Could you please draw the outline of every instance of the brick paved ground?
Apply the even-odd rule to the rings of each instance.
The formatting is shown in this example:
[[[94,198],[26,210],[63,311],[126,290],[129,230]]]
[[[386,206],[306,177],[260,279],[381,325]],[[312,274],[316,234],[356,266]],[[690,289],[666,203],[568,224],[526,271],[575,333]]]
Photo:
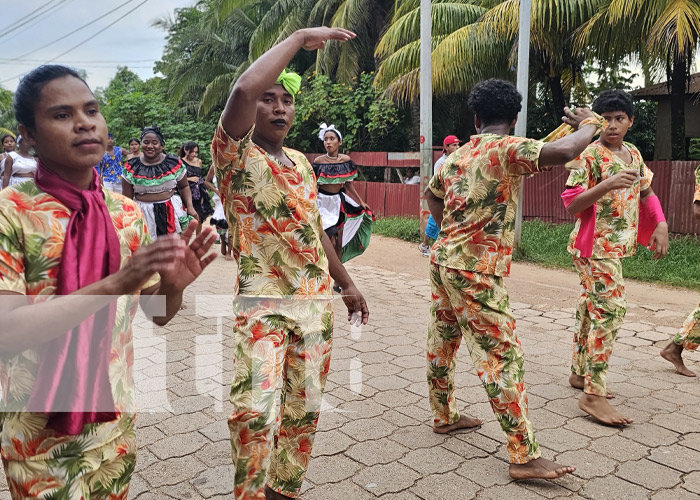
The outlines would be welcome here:
[[[545,456],[578,467],[574,476],[554,482],[513,482],[508,478],[504,438],[494,418],[466,351],[458,357],[457,398],[470,414],[487,420],[482,428],[445,437],[432,433],[426,395],[424,348],[430,286],[426,279],[365,265],[348,265],[372,308],[371,325],[353,332],[337,314],[332,365],[322,415],[303,497],[308,500],[359,500],[379,497],[388,500],[589,498],[593,499],[700,499],[700,429],[696,415],[700,404],[700,381],[675,375],[657,354],[683,320],[684,307],[669,309],[633,304],[616,344],[609,381],[617,396],[613,404],[637,422],[624,430],[596,425],[577,408],[578,392],[567,386],[574,309],[562,306],[555,286],[551,300],[529,305],[521,296],[511,296],[518,321],[517,330],[526,354],[526,378],[533,421]],[[129,499],[230,499],[232,471],[226,420],[228,416],[227,385],[231,378],[232,343],[229,320],[217,320],[216,311],[230,309],[230,292],[235,266],[219,258],[187,295],[188,309],[154,337],[140,336],[136,343],[136,365],[141,411],[138,430],[139,458]],[[700,369],[700,354],[689,355],[690,368]],[[5,483],[0,479],[0,498],[10,498]]]

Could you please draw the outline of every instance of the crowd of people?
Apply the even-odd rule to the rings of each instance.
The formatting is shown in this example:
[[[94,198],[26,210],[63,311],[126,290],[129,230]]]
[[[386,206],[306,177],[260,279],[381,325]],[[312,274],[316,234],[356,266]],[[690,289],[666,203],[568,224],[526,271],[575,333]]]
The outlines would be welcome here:
[[[353,185],[358,167],[341,151],[342,132],[323,123],[318,134],[327,152],[310,163],[302,153],[283,146],[293,124],[301,77],[286,69],[298,51],[322,49],[328,41],[346,42],[356,35],[344,29],[300,29],[261,56],[237,80],[212,138],[212,165],[205,175],[196,142],[183,143],[178,156],[166,153],[164,134],[157,126],[147,127],[124,149],[114,145],[93,93],[75,71],[61,66],[42,66],[23,77],[13,103],[21,137],[3,137],[3,189],[0,193],[0,369],[4,401],[0,445],[11,498],[126,499],[136,457],[135,404],[129,385],[132,375],[131,322],[139,305],[159,326],[168,323],[180,309],[183,292],[213,260],[212,246],[219,232],[224,253],[238,262],[234,307],[235,368],[229,397],[234,410],[228,421],[235,474],[231,479],[236,500],[298,498],[309,463],[331,357],[333,330],[333,288],[342,295],[349,323],[367,325],[370,310],[342,263],[366,248],[373,215]],[[621,260],[635,253],[638,242],[651,248],[658,259],[668,251],[668,230],[661,207],[651,188],[652,175],[635,147],[623,140],[635,117],[630,96],[620,91],[602,92],[590,108],[566,109],[562,127],[543,141],[510,135],[521,107],[521,96],[511,83],[493,79],[476,84],[468,99],[477,133],[460,147],[457,136],[445,137],[443,154],[425,191],[436,239],[430,250],[431,309],[426,348],[428,398],[436,434],[479,426],[483,421],[460,413],[456,400],[455,369],[457,351],[464,338],[494,413],[505,435],[513,479],[555,479],[575,470],[543,458],[530,418],[524,376],[524,360],[504,279],[510,272],[515,214],[522,178],[566,163],[570,173],[561,199],[577,221],[568,247],[582,281],[569,383],[583,391],[579,407],[602,424],[625,426],[633,422],[610,406],[606,375],[615,337],[625,315]],[[682,375],[695,375],[683,364],[682,353],[700,344],[700,307],[662,354]],[[700,219],[700,168],[694,200],[695,214]],[[166,310],[154,312],[151,297],[164,298]],[[209,215],[217,231],[201,225]]]

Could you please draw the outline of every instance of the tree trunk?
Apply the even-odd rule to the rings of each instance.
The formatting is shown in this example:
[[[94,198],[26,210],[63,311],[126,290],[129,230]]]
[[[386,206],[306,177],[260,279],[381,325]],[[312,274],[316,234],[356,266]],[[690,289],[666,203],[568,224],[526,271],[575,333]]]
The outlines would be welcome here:
[[[676,56],[674,58],[671,79],[671,130],[672,160],[685,160],[687,157],[686,152],[685,121],[686,74],[687,62],[685,58]]]
[[[554,110],[558,122],[563,115],[564,117],[564,108],[566,105],[566,101],[563,89],[561,83],[561,75],[557,75],[549,79],[550,87],[551,91]]]

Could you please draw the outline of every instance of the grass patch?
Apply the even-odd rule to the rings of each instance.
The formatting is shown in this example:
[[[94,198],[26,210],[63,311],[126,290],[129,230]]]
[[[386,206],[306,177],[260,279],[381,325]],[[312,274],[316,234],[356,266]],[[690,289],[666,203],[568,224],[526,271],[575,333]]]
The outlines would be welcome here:
[[[623,271],[625,278],[689,288],[697,290],[700,286],[700,238],[692,236],[672,236],[668,255],[659,261],[654,261],[649,250],[640,246],[635,256],[623,259]],[[545,267],[573,270],[572,257],[566,250],[573,224],[551,224],[536,220],[524,222],[522,242],[521,246],[514,255],[515,260],[535,263]],[[374,233],[416,243],[422,241],[418,218],[391,217],[377,220],[373,227]]]

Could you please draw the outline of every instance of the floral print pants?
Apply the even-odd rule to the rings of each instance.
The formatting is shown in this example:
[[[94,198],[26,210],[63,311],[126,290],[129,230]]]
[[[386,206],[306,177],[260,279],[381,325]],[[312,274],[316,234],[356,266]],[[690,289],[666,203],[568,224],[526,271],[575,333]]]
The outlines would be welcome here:
[[[265,485],[288,497],[297,497],[310,460],[314,435],[318,421],[323,391],[330,364],[333,320],[331,300],[317,299],[303,300],[254,297],[238,297],[234,304],[235,319],[234,332],[236,347],[234,374],[230,395],[234,410],[228,422],[231,438],[233,463],[235,467],[234,496],[237,500],[265,500]]]
[[[136,446],[135,433],[132,419],[125,419],[126,428],[110,442],[100,447],[84,450],[96,434],[95,427],[103,424],[93,424],[85,426],[85,430],[80,436],[56,437],[43,445],[52,447],[58,441],[63,441],[60,450],[55,448],[51,453],[52,458],[41,460],[6,460],[3,452],[3,464],[12,500],[126,500],[136,460]]]
[[[574,264],[579,273],[580,280],[582,285],[577,307],[571,371],[575,374],[584,377],[584,393],[603,397],[607,394],[606,380],[609,361],[617,333],[623,322],[626,312],[626,304],[624,282],[622,274],[622,264],[620,259],[591,259],[574,257]]]
[[[684,350],[695,351],[700,345],[700,304],[686,319],[681,329],[673,338],[673,342],[679,345],[682,345]]]
[[[458,421],[460,417],[455,398],[455,357],[461,341],[465,340],[478,375],[486,391],[494,413],[507,437],[507,447],[511,463],[522,464],[539,457],[540,452],[528,414],[527,396],[524,385],[523,351],[514,331],[515,323],[510,306],[507,291],[499,277],[452,269],[431,263],[431,283],[432,291],[431,310],[432,322],[428,329],[427,352],[427,376],[430,404],[436,427],[449,425]]]

